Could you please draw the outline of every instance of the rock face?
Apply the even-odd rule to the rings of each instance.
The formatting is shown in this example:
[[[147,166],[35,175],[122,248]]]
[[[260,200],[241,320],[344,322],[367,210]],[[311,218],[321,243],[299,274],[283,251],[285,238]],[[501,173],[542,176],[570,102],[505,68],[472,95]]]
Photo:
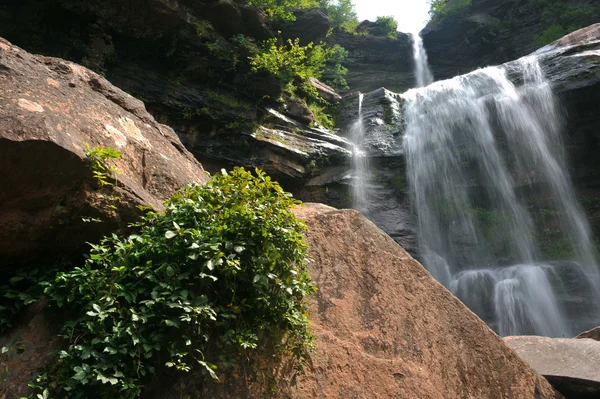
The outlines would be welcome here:
[[[323,205],[308,204],[296,213],[307,221],[309,228],[308,239],[311,261],[310,272],[319,289],[312,299],[310,311],[316,347],[304,374],[296,375],[281,369],[260,369],[259,363],[252,364],[253,370],[239,381],[231,376],[223,378],[222,383],[209,385],[199,392],[193,390],[194,381],[183,381],[180,388],[192,397],[223,398],[259,398],[267,388],[278,398],[417,398],[421,399],[464,398],[521,398],[526,399],[557,398],[549,384],[535,373],[517,356],[480,320],[430,276],[423,268],[389,237],[356,211],[334,209]],[[273,385],[269,385],[267,376],[276,375]],[[168,397],[177,397],[182,393],[170,391]]]
[[[600,397],[600,370],[598,366],[600,362],[600,342],[590,339],[556,339],[529,336],[525,337],[506,337],[504,341],[539,373],[546,377],[552,385],[568,399],[591,399]]]
[[[247,5],[244,0],[134,0],[125,4],[119,0],[91,0],[83,3],[77,0],[6,0],[0,13],[0,35],[30,51],[59,57],[78,62],[103,75],[112,83],[143,101],[156,120],[173,128],[184,144],[211,172],[233,165],[263,168],[290,190],[312,179],[330,173],[315,166],[322,165],[321,157],[333,159],[346,147],[337,145],[340,141],[323,133],[318,140],[309,124],[315,119],[302,100],[286,98],[283,104],[276,100],[282,96],[281,84],[276,76],[251,71],[248,58],[259,51],[258,45],[264,40],[276,36],[278,30],[282,29],[282,39],[301,37],[303,43],[323,40],[330,27],[328,15],[322,8],[295,11],[296,20],[281,27],[272,22],[258,6]],[[273,121],[271,108],[283,114],[287,110],[298,117],[292,127],[280,120]],[[279,141],[255,139],[264,129],[283,134]],[[313,146],[316,140],[321,150],[318,154],[306,154],[305,148]],[[281,151],[285,140],[290,151]],[[337,100],[335,93],[327,93],[329,97]],[[284,162],[272,161],[287,158]],[[341,163],[348,164],[349,157]]]
[[[343,64],[349,70],[346,79],[352,91],[370,92],[384,86],[389,89],[398,92],[402,92],[415,86],[413,68],[412,39],[408,34],[400,33],[397,39],[367,35],[356,35],[342,31],[336,30],[328,37],[327,42],[333,44],[338,44],[346,49],[350,53]]]
[[[183,146],[173,130],[156,122],[146,110],[142,102],[113,86],[104,78],[79,65],[58,59],[32,55],[0,38],[0,166],[3,172],[0,178],[0,224],[4,226],[0,234],[0,267],[6,268],[12,265],[51,259],[81,251],[81,246],[107,232],[125,226],[139,215],[137,205],[148,205],[157,210],[162,210],[162,202],[187,183],[207,180],[201,166]],[[86,157],[86,144],[90,147],[112,147],[122,152],[115,164],[120,172],[114,187],[99,190]],[[105,223],[84,223],[81,218],[104,218]]]
[[[553,26],[563,30],[568,29],[572,30],[596,22],[600,13],[600,2],[596,0],[584,0],[576,2],[590,8],[567,11],[563,10],[564,5],[573,2],[560,0],[543,2],[534,0],[472,0],[472,4],[462,16],[450,19],[442,23],[433,21],[421,32],[432,70],[437,81],[446,79],[469,72],[479,67],[496,65],[525,56],[541,46],[545,30]]]

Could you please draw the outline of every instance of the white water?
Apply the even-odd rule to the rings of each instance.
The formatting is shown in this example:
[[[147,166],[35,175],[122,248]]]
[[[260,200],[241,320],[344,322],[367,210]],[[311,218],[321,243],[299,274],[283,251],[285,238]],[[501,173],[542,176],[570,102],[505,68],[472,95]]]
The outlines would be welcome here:
[[[368,159],[364,150],[363,145],[365,137],[365,131],[362,110],[362,106],[364,97],[364,93],[359,93],[358,106],[358,115],[356,120],[352,126],[349,137],[354,146],[353,150],[352,169],[353,179],[352,188],[353,208],[365,213],[368,211],[369,200],[366,185],[368,179],[369,167]]]
[[[411,90],[405,94],[404,116],[407,124],[404,141],[412,199],[417,216],[417,231],[421,258],[434,277],[444,284],[502,335],[531,334],[553,336],[567,336],[571,333],[566,306],[561,303],[559,292],[562,283],[557,267],[545,262],[529,202],[530,198],[545,198],[547,205],[559,215],[558,227],[573,251],[574,267],[580,270],[581,286],[597,286],[598,272],[588,224],[578,204],[566,169],[564,147],[561,138],[563,119],[557,103],[536,59],[530,56],[517,63],[524,83],[518,88],[507,78],[506,71],[498,67],[482,69],[453,79],[434,83],[425,88]],[[592,288],[590,301],[599,302]],[[590,311],[597,310],[590,304]]]
[[[419,33],[411,33],[413,44],[413,55],[415,67],[415,71],[416,87],[424,87],[429,85],[433,83],[434,79],[433,75],[429,67],[427,57],[426,51],[424,47],[422,39]]]

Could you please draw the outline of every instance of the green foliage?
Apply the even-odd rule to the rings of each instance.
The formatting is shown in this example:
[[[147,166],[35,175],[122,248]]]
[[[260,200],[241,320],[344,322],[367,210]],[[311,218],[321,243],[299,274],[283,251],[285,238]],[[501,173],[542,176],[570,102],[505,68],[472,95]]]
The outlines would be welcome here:
[[[178,372],[193,372],[216,378],[218,368],[231,364],[245,350],[256,348],[262,337],[281,344],[280,353],[292,355],[301,363],[313,343],[309,329],[305,297],[315,290],[306,270],[306,245],[303,235],[306,226],[289,209],[299,203],[257,169],[255,176],[239,167],[228,174],[224,171],[203,186],[191,185],[167,201],[165,214],[149,213],[136,225],[138,232],[127,237],[111,236],[94,245],[86,265],[58,274],[52,281],[43,283],[51,307],[62,309],[75,318],[63,324],[61,335],[68,343],[65,350],[42,370],[31,384],[36,393],[31,397],[72,398],[109,398],[132,399],[139,396],[148,378],[166,368]]]
[[[251,64],[253,71],[264,70],[278,77],[285,91],[293,95],[300,84],[308,82],[311,77],[320,78],[324,71],[328,60],[332,52],[322,44],[315,45],[311,42],[306,46],[300,46],[299,39],[293,40],[288,40],[287,45],[277,46],[277,39],[273,38],[266,41],[263,45],[263,51],[259,54],[251,58]]]
[[[296,19],[292,11],[295,8],[309,8],[317,6],[319,3],[315,0],[248,0],[248,4],[254,4],[263,6],[266,14],[273,19],[287,21],[293,21]]]
[[[348,89],[349,87],[345,77],[348,71],[342,64],[349,54],[344,48],[337,44],[332,47],[329,50],[327,65],[325,72],[329,77],[326,83],[337,89]]]
[[[287,45],[277,45],[277,39],[270,39],[264,43],[262,52],[251,59],[251,64],[254,71],[264,70],[278,77],[285,92],[292,96],[299,96],[303,98],[317,119],[318,123],[330,129],[334,126],[333,118],[327,113],[331,105],[320,97],[317,91],[310,83],[310,78],[320,78],[326,70],[331,78],[330,80],[336,87],[348,88],[344,75],[348,71],[341,64],[348,53],[340,45],[328,47],[324,44],[318,44],[310,43],[305,46],[301,46],[298,39],[294,40],[288,40]]]
[[[319,104],[315,102],[308,102],[307,104],[309,108],[315,117],[318,124],[328,129],[332,130],[335,126],[335,122],[332,116],[327,113],[327,107]]]
[[[43,291],[39,283],[41,273],[36,269],[27,271],[21,271],[9,279],[8,283],[0,287],[0,333],[5,332],[8,328],[14,327],[15,323],[22,311],[25,307],[40,300]]]
[[[319,2],[321,6],[327,9],[332,27],[342,30],[349,33],[357,33],[357,29],[359,22],[355,7],[351,0],[320,0]]]
[[[536,39],[540,45],[545,45],[554,41],[571,32],[596,22],[600,8],[586,2],[559,0],[535,0],[536,7],[542,10],[542,24],[547,27]]]
[[[111,147],[104,147],[100,146],[92,148],[86,143],[86,156],[99,188],[100,189],[114,184],[108,180],[111,179],[117,180],[116,179],[117,174],[121,173],[117,167],[113,163],[113,161],[121,158],[121,152]]]
[[[399,25],[393,16],[380,16],[375,20],[376,27],[372,33],[377,36],[386,36],[392,39],[396,39],[398,34],[397,30]]]
[[[450,20],[455,19],[464,15],[471,5],[471,0],[430,0],[430,9],[429,13],[432,20],[442,24]]]

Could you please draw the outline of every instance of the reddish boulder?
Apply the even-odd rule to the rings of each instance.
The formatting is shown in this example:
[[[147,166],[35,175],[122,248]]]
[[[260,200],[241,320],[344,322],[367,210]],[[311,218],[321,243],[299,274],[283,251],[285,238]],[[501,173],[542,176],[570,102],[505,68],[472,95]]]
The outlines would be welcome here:
[[[147,205],[161,211],[163,201],[186,183],[206,180],[201,166],[183,146],[173,130],[156,122],[146,110],[142,102],[113,86],[101,76],[79,65],[58,59],[32,55],[0,38],[0,157],[0,236],[0,268],[11,269],[18,264],[46,261],[85,250],[85,242],[95,240],[103,234],[125,226],[139,215],[137,205]],[[113,147],[123,154],[114,164],[123,173],[116,176],[118,181],[112,189],[99,190],[86,156],[86,145],[93,147]],[[81,218],[104,218],[104,223],[84,223]]]
[[[386,398],[445,399],[449,398],[484,399],[504,398],[523,399],[562,398],[550,385],[519,357],[483,322],[441,285],[434,280],[425,269],[387,235],[355,210],[337,210],[323,205],[310,204],[297,210],[297,214],[308,222],[309,231],[310,273],[318,288],[310,305],[312,328],[317,345],[303,374],[296,375],[286,368],[286,363],[272,366],[273,359],[261,352],[240,371],[224,377],[221,382],[196,391],[192,389],[194,382],[184,378],[176,388],[171,387],[167,397],[241,398],[261,398],[265,392],[273,392],[271,397],[295,399],[316,398]]]

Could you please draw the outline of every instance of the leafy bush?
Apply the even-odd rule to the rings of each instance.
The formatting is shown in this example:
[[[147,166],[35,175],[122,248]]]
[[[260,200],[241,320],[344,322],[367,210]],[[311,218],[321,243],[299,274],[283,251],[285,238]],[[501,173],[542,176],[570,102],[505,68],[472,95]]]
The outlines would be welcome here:
[[[68,347],[42,370],[31,385],[39,398],[113,398],[130,399],[138,397],[148,377],[167,368],[183,372],[198,372],[216,379],[218,367],[230,365],[243,350],[256,348],[262,337],[281,343],[280,350],[302,361],[313,343],[308,324],[305,297],[315,290],[306,270],[306,245],[303,235],[306,226],[295,217],[290,208],[298,203],[260,171],[254,176],[240,167],[228,174],[223,171],[203,186],[192,185],[167,201],[165,214],[149,212],[136,226],[138,232],[127,237],[112,236],[95,245],[85,266],[57,274],[53,281],[42,283],[53,307],[64,309],[76,318],[64,324],[61,335],[68,341]]]
[[[599,15],[600,7],[587,3],[583,2],[559,0],[536,0],[536,6],[542,9],[542,23],[547,27],[542,34],[536,37],[539,44],[544,45],[554,41],[571,32],[596,22]]]
[[[375,23],[376,27],[372,33],[378,36],[386,36],[392,39],[397,39],[397,34],[398,24],[393,16],[381,16],[376,19]]]
[[[359,23],[355,7],[351,0],[320,0],[321,7],[327,8],[332,28],[340,29],[349,33],[356,33],[356,29]]]
[[[432,19],[433,20],[439,23],[443,23],[447,21],[464,15],[471,5],[471,0],[430,0],[430,9],[429,13]]]
[[[537,42],[541,45],[545,45],[555,41],[559,39],[565,35],[565,30],[562,25],[553,25],[548,28],[541,34],[536,37]]]
[[[248,0],[248,4],[255,4],[264,6],[265,11],[268,16],[276,20],[293,21],[296,19],[292,11],[295,8],[308,8],[318,6],[319,3],[315,0]]]

